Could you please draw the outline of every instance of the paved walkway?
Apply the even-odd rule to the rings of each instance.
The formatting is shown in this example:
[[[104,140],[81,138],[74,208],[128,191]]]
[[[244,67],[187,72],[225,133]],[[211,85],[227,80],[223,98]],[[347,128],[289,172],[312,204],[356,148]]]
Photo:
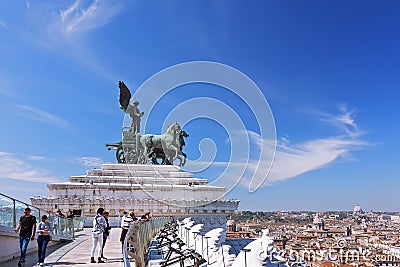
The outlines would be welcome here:
[[[108,258],[103,264],[96,263],[90,264],[90,254],[92,243],[91,234],[91,229],[85,229],[86,232],[78,233],[74,241],[49,247],[47,252],[47,256],[45,260],[45,266],[83,266],[81,265],[96,266],[118,267],[123,266],[121,248],[121,244],[119,240],[121,228],[113,228],[110,233],[110,237],[107,241],[104,251],[104,256]],[[37,260],[37,253],[35,252],[27,255],[24,267],[29,267],[36,266]],[[6,262],[0,263],[0,267],[13,267],[17,266],[18,260],[11,260]],[[97,250],[96,248],[95,258],[97,261]]]

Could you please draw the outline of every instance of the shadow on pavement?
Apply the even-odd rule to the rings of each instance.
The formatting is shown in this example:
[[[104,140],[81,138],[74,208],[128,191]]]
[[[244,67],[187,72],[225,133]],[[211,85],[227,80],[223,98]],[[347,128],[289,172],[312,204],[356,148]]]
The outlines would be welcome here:
[[[87,263],[83,263],[71,262],[67,262],[59,261],[57,262],[49,262],[45,264],[48,266],[55,266],[60,265],[64,266],[71,265],[87,265]]]
[[[36,251],[26,255],[26,261],[24,265],[25,266],[33,266],[37,264],[38,258],[37,252]],[[49,255],[60,248],[72,241],[68,241],[66,242],[61,242],[47,248],[46,254]],[[2,267],[13,267],[17,266],[19,259],[19,257],[10,260],[5,262],[1,262],[0,265]],[[36,240],[34,241],[30,241],[32,242],[36,242]]]

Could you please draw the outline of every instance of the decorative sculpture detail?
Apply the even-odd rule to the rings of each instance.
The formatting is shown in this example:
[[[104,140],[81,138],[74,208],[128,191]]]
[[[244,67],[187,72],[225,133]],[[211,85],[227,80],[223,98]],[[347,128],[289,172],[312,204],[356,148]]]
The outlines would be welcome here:
[[[144,114],[144,112],[140,112],[138,108],[139,102],[138,100],[134,100],[133,105],[130,104],[131,95],[130,91],[123,81],[119,81],[120,95],[119,97],[120,107],[124,112],[129,114],[132,120],[131,127],[131,132],[135,133],[133,134],[140,133],[140,122],[141,118]]]
[[[185,138],[190,135],[183,130],[182,129],[178,122],[176,122],[168,126],[166,132],[160,135],[150,134],[140,134],[140,119],[145,114],[138,109],[139,101],[135,100],[132,105],[130,104],[131,96],[131,92],[124,82],[120,81],[118,85],[120,90],[119,101],[120,107],[124,112],[129,114],[132,120],[131,127],[123,127],[123,137],[121,142],[105,145],[110,150],[116,150],[116,156],[118,163],[139,164],[145,164],[149,161],[154,164],[160,164],[156,159],[162,159],[161,165],[162,164],[172,165],[176,159],[180,160],[179,166],[184,166],[186,162],[186,155],[182,150],[185,145]]]

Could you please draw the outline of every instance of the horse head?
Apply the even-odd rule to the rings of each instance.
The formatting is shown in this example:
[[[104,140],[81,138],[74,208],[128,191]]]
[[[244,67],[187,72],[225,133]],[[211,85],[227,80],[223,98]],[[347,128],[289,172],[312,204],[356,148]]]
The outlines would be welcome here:
[[[189,137],[189,135],[186,131],[182,130],[181,129],[180,134],[181,136],[187,138],[185,137]]]
[[[181,127],[178,122],[176,122],[172,124],[168,126],[168,127],[165,133],[168,134],[172,134],[170,135],[174,136],[174,139],[177,139],[181,132]]]
[[[181,129],[179,136],[179,140],[180,150],[182,151],[183,146],[187,145],[185,143],[184,137],[185,138],[189,137],[189,135],[186,131],[182,130]]]

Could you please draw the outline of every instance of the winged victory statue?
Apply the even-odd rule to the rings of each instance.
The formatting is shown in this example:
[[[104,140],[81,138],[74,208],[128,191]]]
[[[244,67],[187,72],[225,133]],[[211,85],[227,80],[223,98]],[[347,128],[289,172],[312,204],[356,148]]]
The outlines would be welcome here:
[[[181,127],[177,122],[174,123],[168,126],[167,130],[162,135],[150,134],[140,134],[140,122],[145,112],[140,112],[139,107],[139,101],[135,99],[131,105],[132,96],[130,90],[123,81],[119,81],[118,85],[120,90],[119,99],[120,108],[124,111],[125,114],[129,114],[131,121],[130,127],[123,127],[122,132],[122,141],[118,142],[118,143],[106,144],[107,150],[116,150],[116,156],[118,163],[139,164],[148,164],[146,163],[172,165],[177,158],[179,161],[179,166],[184,166],[186,162],[186,155],[182,150],[185,145],[185,138],[189,136]],[[161,163],[157,160],[160,159]]]

